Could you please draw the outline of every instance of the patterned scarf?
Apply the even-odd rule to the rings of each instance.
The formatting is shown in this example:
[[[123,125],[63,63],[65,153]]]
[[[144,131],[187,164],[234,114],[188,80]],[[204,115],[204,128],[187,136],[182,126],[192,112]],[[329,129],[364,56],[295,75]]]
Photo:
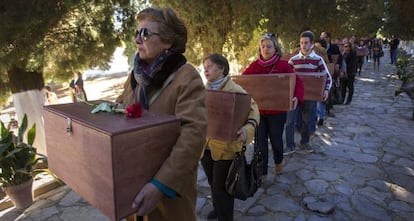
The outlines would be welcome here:
[[[268,66],[276,64],[276,63],[279,59],[279,57],[276,53],[271,59],[267,60],[263,60],[261,55],[258,59],[258,62],[261,66],[268,67]]]
[[[134,61],[134,78],[131,78],[131,85],[133,89],[135,89],[138,81],[140,84],[140,93],[139,100],[144,110],[149,108],[148,98],[148,94],[161,88],[165,80],[173,73],[179,68],[186,63],[186,58],[182,54],[178,54],[167,50],[162,54],[153,62],[149,64],[139,58],[139,54],[136,54]]]

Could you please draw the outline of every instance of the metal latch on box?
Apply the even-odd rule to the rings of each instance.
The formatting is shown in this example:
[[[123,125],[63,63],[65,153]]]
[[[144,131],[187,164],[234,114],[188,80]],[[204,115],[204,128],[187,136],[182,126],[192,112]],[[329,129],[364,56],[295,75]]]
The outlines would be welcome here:
[[[73,133],[72,124],[72,119],[68,118],[67,119],[67,126],[66,131],[68,135],[71,135]]]

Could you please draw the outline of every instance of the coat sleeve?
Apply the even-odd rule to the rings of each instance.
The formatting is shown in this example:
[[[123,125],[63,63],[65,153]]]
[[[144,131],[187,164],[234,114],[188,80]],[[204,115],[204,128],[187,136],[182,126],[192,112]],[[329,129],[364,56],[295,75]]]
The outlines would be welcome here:
[[[258,125],[260,121],[260,116],[259,112],[258,107],[254,99],[251,99],[251,103],[249,115],[247,119],[246,123],[243,127],[244,130],[245,128],[246,134],[246,144],[248,144],[252,142],[254,138],[255,132],[255,130]]]
[[[187,191],[190,184],[197,178],[193,177],[197,170],[198,162],[202,153],[206,136],[207,124],[206,95],[206,91],[201,78],[195,68],[190,69],[176,74],[174,79],[167,91],[163,92],[164,95],[157,104],[153,104],[149,109],[156,111],[171,101],[171,112],[181,119],[180,133],[174,146],[173,146],[170,154],[154,177],[157,180],[175,191],[180,195]],[[169,99],[170,96],[174,97],[173,99]]]

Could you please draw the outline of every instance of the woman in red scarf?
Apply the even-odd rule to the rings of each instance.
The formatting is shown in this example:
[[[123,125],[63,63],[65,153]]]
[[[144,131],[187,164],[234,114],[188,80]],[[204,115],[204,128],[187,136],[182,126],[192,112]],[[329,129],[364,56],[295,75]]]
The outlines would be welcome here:
[[[262,154],[262,175],[267,175],[268,161],[268,141],[269,137],[273,152],[273,157],[275,164],[275,172],[277,176],[282,172],[283,150],[283,132],[286,120],[286,111],[276,110],[264,110],[259,107],[260,115],[260,121],[258,131],[258,147]],[[259,45],[259,58],[248,66],[242,74],[244,75],[261,74],[293,73],[294,72],[291,66],[284,60],[280,59],[282,54],[280,47],[274,34],[266,33],[260,38]],[[304,93],[303,82],[297,75],[296,80],[296,84],[294,96],[292,101],[294,102],[294,108],[296,108],[297,104],[303,102],[303,95]],[[275,89],[277,88],[269,88],[269,90]]]

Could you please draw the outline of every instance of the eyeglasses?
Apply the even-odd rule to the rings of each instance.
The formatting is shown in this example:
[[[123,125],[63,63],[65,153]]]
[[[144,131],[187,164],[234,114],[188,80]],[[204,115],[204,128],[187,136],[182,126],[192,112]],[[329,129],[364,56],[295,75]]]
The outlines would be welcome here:
[[[136,31],[135,36],[135,38],[137,38],[141,41],[146,41],[153,35],[161,35],[158,33],[149,31],[147,28],[143,28],[141,29]]]

